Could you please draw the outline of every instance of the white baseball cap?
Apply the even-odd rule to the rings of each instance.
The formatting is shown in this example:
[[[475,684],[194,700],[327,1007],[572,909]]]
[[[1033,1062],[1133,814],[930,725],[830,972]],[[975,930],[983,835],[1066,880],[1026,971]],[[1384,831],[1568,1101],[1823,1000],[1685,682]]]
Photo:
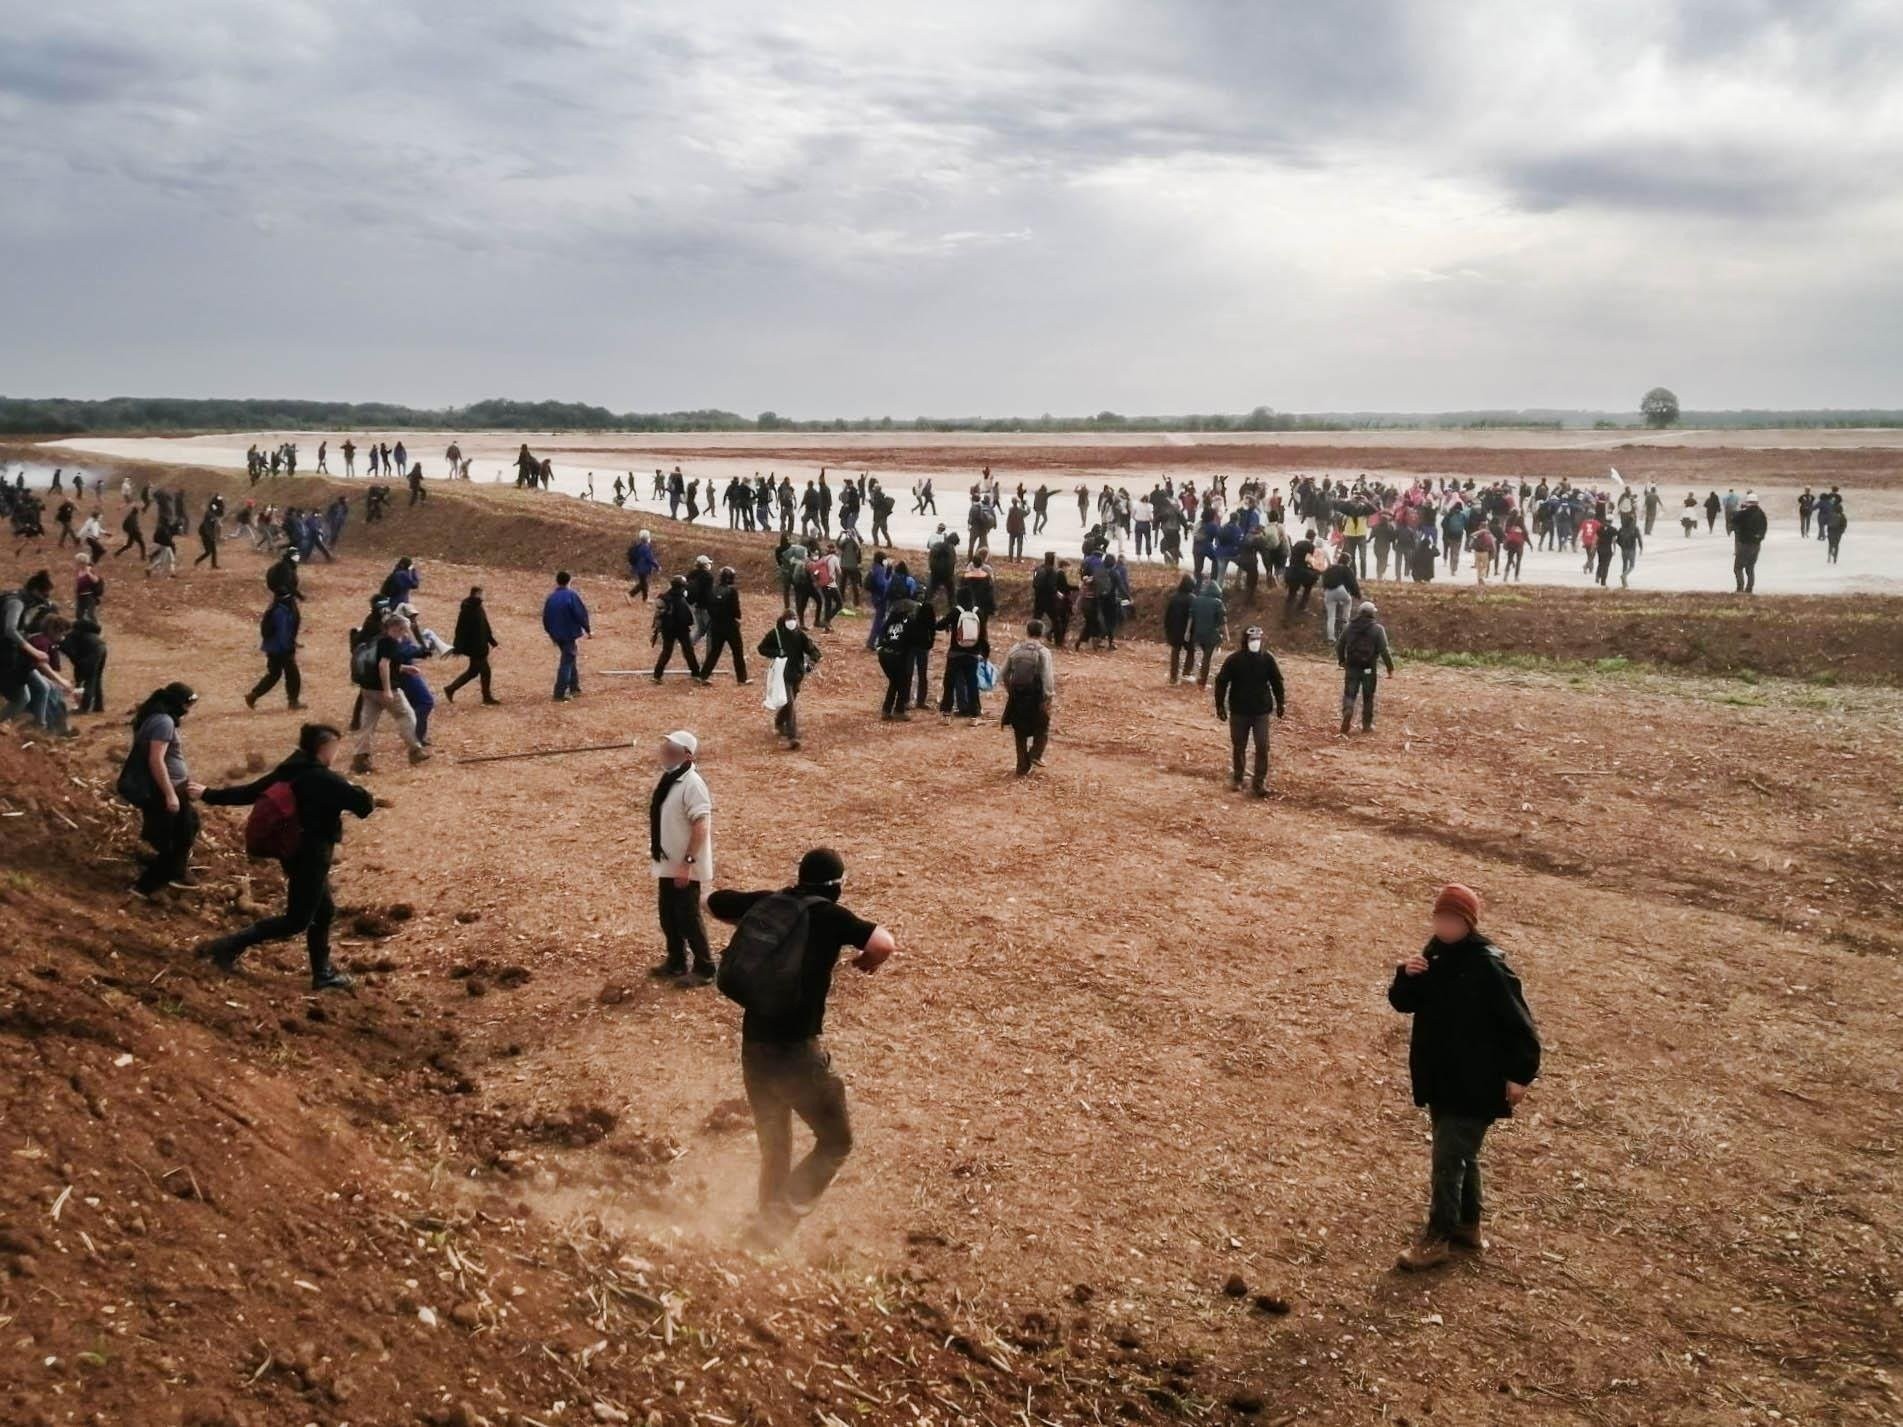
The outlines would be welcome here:
[[[696,735],[689,731],[683,730],[678,730],[667,735],[664,741],[678,747],[692,757],[697,754],[698,742]]]

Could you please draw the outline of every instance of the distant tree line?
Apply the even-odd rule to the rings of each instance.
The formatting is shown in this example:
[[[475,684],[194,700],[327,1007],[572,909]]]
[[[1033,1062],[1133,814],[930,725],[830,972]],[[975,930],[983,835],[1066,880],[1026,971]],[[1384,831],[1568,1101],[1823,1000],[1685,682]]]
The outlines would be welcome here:
[[[387,403],[354,403],[261,399],[123,398],[87,400],[0,397],[0,435],[69,435],[282,429],[339,432],[376,429],[400,429],[643,432],[942,432],[1008,433],[1333,431],[1394,428],[1504,429],[1624,428],[1641,424],[1639,414],[1580,410],[1483,410],[1429,413],[1364,412],[1295,414],[1260,405],[1247,413],[1128,416],[1106,410],[1090,416],[857,418],[797,419],[766,410],[753,419],[720,409],[624,414],[584,403],[491,399],[460,407],[422,409]],[[1817,410],[1683,411],[1676,424],[1694,427],[1903,427],[1903,410]]]

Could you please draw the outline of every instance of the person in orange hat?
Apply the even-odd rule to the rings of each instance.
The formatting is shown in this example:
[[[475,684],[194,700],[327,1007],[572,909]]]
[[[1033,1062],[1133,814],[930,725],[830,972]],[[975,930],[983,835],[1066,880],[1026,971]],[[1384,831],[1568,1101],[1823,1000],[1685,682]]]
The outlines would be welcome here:
[[[1478,930],[1481,898],[1465,885],[1449,884],[1440,890],[1433,905],[1432,935],[1422,951],[1398,964],[1388,994],[1393,1009],[1413,1016],[1409,1063],[1414,1102],[1429,1111],[1432,1128],[1430,1208],[1426,1225],[1397,1262],[1402,1270],[1425,1270],[1445,1263],[1455,1248],[1480,1251],[1481,1187],[1477,1153],[1494,1120],[1510,1116],[1538,1072],[1542,1047],[1519,982],[1497,947]]]

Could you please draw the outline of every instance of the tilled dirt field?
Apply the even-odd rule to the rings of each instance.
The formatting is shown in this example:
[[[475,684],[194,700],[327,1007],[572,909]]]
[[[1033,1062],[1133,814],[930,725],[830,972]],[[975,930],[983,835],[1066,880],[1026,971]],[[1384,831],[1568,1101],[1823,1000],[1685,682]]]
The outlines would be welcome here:
[[[0,1305],[15,1420],[132,1422],[698,1421],[1083,1421],[1174,1416],[1191,1421],[1882,1422],[1897,1416],[1899,1065],[1893,1012],[1903,987],[1903,697],[1891,689],[1410,665],[1384,687],[1377,733],[1338,741],[1333,666],[1292,651],[1290,718],[1276,727],[1274,803],[1226,793],[1226,736],[1202,693],[1167,687],[1157,646],[1064,657],[1051,766],[1019,784],[996,723],[877,722],[878,679],[848,618],[802,700],[806,747],[779,753],[754,689],[608,676],[647,659],[646,620],[607,579],[582,582],[598,619],[576,705],[550,706],[539,575],[430,562],[422,606],[445,632],[469,583],[482,582],[498,627],[501,707],[439,709],[434,764],[405,770],[388,744],[373,786],[393,804],[350,833],[338,878],[356,997],[307,1001],[296,947],[265,951],[248,978],[223,984],[184,954],[238,874],[231,817],[212,813],[208,906],[141,922],[126,916],[87,840],[123,729],[114,722],[62,754],[84,787],[11,750],[0,798],[41,836],[4,889],[7,1212]],[[828,1027],[856,1108],[856,1154],[784,1266],[760,1266],[733,1247],[754,1165],[735,1064],[737,1015],[711,993],[660,988],[645,840],[650,743],[679,726],[697,730],[717,804],[720,883],[775,886],[807,845],[830,842],[849,860],[848,902],[896,930],[902,953],[874,979],[843,972]],[[1489,1254],[1420,1281],[1389,1269],[1422,1210],[1426,1135],[1406,1092],[1405,1025],[1383,998],[1393,963],[1421,942],[1432,889],[1451,878],[1477,886],[1542,1025],[1548,1064],[1519,1117],[1488,1140]],[[204,696],[186,731],[197,772],[211,780],[287,748],[296,720],[281,705],[247,714],[262,564],[234,550],[225,573],[158,584],[115,578],[111,707],[180,674]],[[355,558],[308,572],[307,697],[318,715],[346,715],[342,640],[385,562]],[[636,749],[458,767],[455,757],[620,739]],[[749,591],[755,639],[769,601]]]

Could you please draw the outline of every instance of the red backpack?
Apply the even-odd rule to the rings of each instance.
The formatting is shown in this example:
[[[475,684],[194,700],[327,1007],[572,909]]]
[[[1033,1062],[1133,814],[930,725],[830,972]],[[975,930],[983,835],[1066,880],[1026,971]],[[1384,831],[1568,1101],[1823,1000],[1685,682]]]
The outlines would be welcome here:
[[[288,781],[279,781],[270,785],[255,802],[245,824],[245,844],[248,855],[254,858],[285,860],[295,855],[301,846],[302,828],[292,784]]]

